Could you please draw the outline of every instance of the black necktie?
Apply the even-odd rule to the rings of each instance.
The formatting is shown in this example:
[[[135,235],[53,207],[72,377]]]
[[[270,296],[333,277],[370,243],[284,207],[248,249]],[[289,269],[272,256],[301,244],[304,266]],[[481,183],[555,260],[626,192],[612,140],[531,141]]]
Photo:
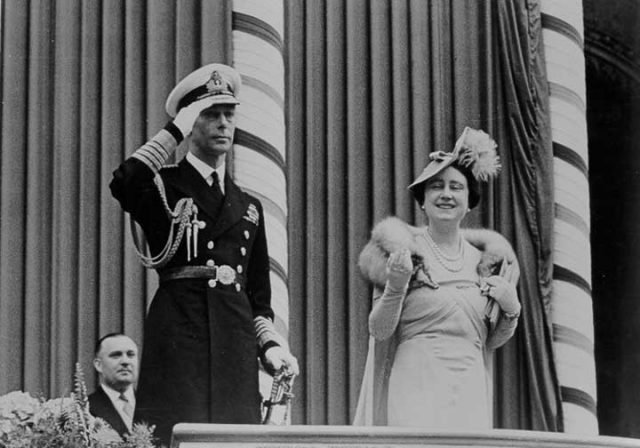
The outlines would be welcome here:
[[[219,177],[217,171],[213,171],[212,176],[213,181],[211,185],[211,189],[213,190],[216,197],[220,197],[223,196],[220,186],[219,181]]]
[[[214,170],[211,176],[212,176],[213,181],[210,187],[211,191],[211,196],[213,200],[213,206],[216,213],[222,205],[224,199],[222,191],[220,187],[218,173]]]

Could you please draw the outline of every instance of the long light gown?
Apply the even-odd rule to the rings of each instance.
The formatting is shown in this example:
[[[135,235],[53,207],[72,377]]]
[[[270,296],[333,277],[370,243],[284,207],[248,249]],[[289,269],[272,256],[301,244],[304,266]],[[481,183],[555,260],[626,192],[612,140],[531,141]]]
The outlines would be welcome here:
[[[491,350],[505,343],[513,335],[518,320],[505,319],[496,304],[481,293],[478,265],[485,254],[464,240],[464,262],[462,267],[439,261],[435,251],[424,238],[424,229],[410,226],[396,218],[389,218],[372,230],[372,239],[363,250],[359,264],[364,276],[374,284],[374,297],[380,297],[384,286],[386,262],[389,253],[407,248],[413,256],[423,260],[426,274],[437,286],[417,283],[414,277],[404,300],[398,302],[400,316],[392,336],[383,340],[370,339],[369,352],[354,421],[354,425],[384,425],[449,430],[487,429],[492,427],[492,401],[489,370]]]
[[[430,268],[431,278],[439,285],[438,289],[423,287],[409,293],[405,300],[397,331],[398,343],[388,385],[388,424],[394,426],[408,426],[443,429],[482,429],[491,427],[488,381],[484,349],[488,331],[484,319],[488,299],[481,295],[476,268],[480,259],[480,252],[468,243],[464,242],[464,264],[459,272],[449,271],[439,262],[430,247],[425,244],[426,259]]]

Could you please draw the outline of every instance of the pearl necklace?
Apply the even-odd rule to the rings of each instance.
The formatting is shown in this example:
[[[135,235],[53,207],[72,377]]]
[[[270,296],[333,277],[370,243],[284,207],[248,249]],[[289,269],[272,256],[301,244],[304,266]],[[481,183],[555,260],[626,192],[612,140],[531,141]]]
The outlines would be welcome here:
[[[433,252],[438,262],[447,270],[451,272],[460,272],[464,266],[464,245],[462,242],[462,238],[459,239],[459,245],[458,254],[453,257],[450,257],[445,254],[434,241],[427,226],[422,234],[424,238]]]

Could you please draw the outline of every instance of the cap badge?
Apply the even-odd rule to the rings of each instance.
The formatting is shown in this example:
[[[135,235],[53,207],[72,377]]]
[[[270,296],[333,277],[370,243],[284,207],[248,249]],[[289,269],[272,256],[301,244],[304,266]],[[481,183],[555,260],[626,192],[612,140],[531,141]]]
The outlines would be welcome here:
[[[213,71],[209,80],[206,84],[207,91],[211,94],[220,94],[225,92],[226,88],[225,88],[223,79],[218,71]]]

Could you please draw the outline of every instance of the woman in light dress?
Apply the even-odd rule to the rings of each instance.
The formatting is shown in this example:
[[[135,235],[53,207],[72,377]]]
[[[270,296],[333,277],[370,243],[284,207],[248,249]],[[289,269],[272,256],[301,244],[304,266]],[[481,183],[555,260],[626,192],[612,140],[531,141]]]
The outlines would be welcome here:
[[[371,239],[362,251],[359,262],[362,273],[374,286],[374,298],[369,320],[371,339],[369,355],[354,424],[414,427],[444,430],[492,428],[492,401],[488,359],[492,350],[506,342],[514,333],[521,310],[515,286],[519,271],[514,253],[506,239],[491,230],[462,230],[461,221],[479,201],[479,183],[497,174],[499,166],[495,142],[484,132],[465,127],[452,152],[432,152],[430,162],[421,174],[409,187],[414,197],[424,211],[428,226],[414,227],[397,218],[388,218],[374,226]]]

